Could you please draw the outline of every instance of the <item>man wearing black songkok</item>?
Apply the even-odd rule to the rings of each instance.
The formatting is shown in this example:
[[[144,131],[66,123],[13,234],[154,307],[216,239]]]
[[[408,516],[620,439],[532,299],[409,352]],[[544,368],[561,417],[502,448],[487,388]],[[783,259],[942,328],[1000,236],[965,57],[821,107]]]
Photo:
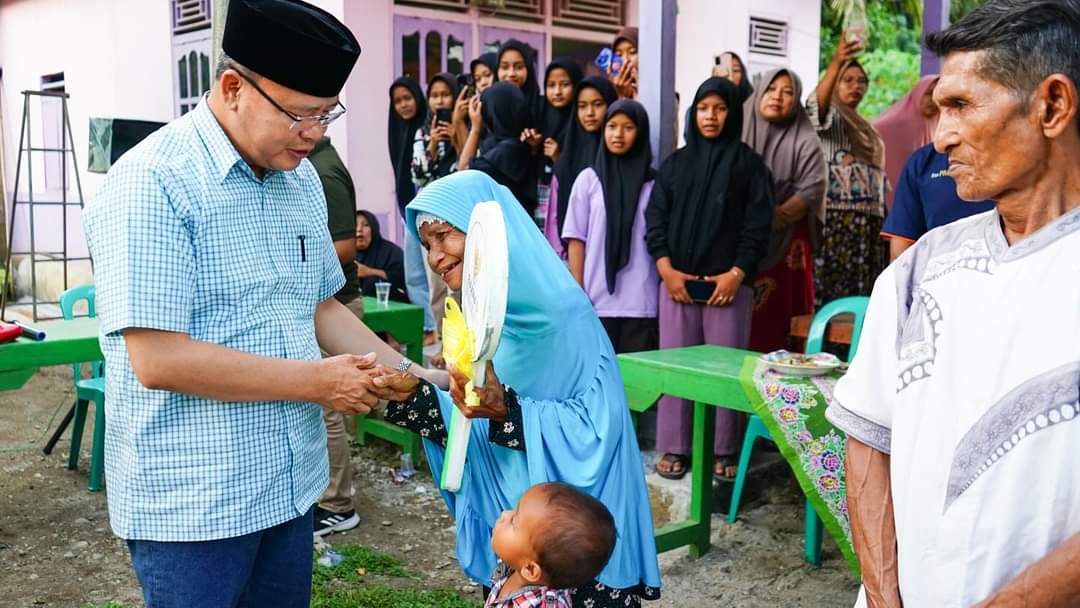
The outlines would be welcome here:
[[[375,337],[333,294],[345,283],[329,232],[322,184],[307,157],[330,123],[345,112],[337,98],[361,50],[350,31],[329,13],[297,0],[230,0],[223,39],[223,52],[212,90],[195,109],[142,141],[114,165],[83,219],[93,258],[102,347],[107,364],[106,476],[112,529],[127,542],[147,607],[308,606],[311,586],[312,506],[327,485],[327,452],[322,410],[364,414],[379,398],[401,398],[416,380],[400,372],[411,364]]]

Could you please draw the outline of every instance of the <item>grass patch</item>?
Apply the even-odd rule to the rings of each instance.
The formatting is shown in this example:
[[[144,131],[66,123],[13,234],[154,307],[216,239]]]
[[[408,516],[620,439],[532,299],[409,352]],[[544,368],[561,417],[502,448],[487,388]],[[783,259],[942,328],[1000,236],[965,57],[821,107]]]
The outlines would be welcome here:
[[[364,577],[357,571],[362,568],[366,574],[388,576],[402,578],[420,578],[405,569],[403,563],[395,557],[381,553],[365,546],[352,544],[337,544],[332,548],[344,558],[341,563],[330,567],[322,566],[317,563],[319,555],[314,555],[312,584],[313,591],[332,583],[348,582],[355,583],[361,582]]]
[[[115,601],[109,601],[104,603],[87,603],[82,606],[82,608],[127,608],[125,605]]]
[[[330,592],[318,593],[313,592],[311,608],[481,608],[482,604],[478,601],[465,599],[450,591],[434,591],[410,589],[400,589],[382,585],[372,585],[348,589],[341,589]]]
[[[337,544],[332,548],[344,558],[340,564],[332,567],[321,566],[315,563],[313,570],[311,608],[481,608],[481,602],[463,599],[453,591],[398,588],[382,584],[365,584],[365,575],[378,575],[417,580],[422,578],[407,570],[401,560],[361,545],[349,544]]]

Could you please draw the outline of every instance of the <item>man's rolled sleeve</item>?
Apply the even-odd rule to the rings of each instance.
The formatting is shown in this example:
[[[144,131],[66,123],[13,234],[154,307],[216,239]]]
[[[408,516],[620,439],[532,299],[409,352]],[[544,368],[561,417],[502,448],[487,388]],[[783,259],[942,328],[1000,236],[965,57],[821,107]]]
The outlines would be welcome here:
[[[826,413],[828,420],[851,437],[884,453],[889,453],[891,448],[892,415],[896,397],[898,359],[896,350],[897,312],[894,274],[891,268],[881,274],[875,284],[858,345],[857,353],[848,372],[837,382],[833,400]]]
[[[95,265],[96,306],[104,336],[130,328],[143,328],[191,334],[196,281],[196,265],[192,238],[172,199],[153,170],[145,165],[120,162],[112,169],[95,200],[87,209],[86,231]]]

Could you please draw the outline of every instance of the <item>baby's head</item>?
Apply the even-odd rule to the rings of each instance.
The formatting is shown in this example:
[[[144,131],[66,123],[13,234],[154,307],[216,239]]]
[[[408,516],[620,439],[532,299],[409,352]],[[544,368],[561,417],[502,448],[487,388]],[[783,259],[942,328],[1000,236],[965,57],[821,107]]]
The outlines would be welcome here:
[[[613,517],[600,501],[567,484],[559,483],[544,483],[533,486],[521,498],[515,510],[503,512],[495,526],[492,538],[492,546],[496,554],[529,584],[558,588],[576,588],[591,582],[608,562],[616,541],[616,531]]]

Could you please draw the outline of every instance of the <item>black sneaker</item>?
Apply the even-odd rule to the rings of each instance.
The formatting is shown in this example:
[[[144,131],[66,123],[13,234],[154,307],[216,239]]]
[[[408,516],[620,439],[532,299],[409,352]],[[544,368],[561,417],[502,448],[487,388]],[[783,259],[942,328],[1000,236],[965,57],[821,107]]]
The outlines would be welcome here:
[[[321,537],[332,533],[336,531],[339,532],[349,530],[358,526],[360,519],[354,509],[343,513],[337,513],[323,509],[320,507],[316,506],[314,516],[314,535]]]

